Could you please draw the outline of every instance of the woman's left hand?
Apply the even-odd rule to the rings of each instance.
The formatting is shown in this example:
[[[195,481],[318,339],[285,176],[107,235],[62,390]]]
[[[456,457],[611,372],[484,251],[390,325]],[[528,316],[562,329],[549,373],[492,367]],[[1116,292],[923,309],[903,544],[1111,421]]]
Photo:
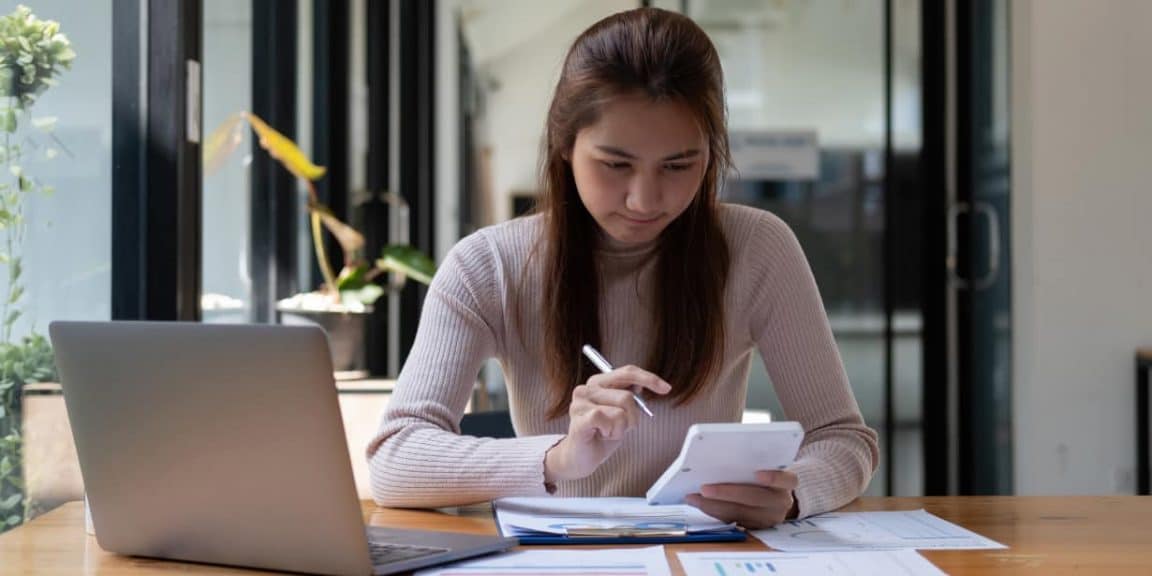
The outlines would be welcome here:
[[[785,470],[762,470],[756,472],[757,484],[709,484],[701,487],[701,493],[688,495],[684,501],[709,515],[725,522],[735,522],[748,529],[757,529],[770,527],[796,515],[793,493],[799,483],[796,473]]]

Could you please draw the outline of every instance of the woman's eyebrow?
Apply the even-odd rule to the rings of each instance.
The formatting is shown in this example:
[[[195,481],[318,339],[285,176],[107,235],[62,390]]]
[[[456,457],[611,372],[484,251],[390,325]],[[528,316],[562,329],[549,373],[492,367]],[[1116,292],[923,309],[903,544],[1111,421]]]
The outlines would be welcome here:
[[[603,145],[597,145],[594,147],[601,151],[612,155],[630,159],[637,159],[637,156],[619,148]],[[690,158],[700,154],[700,150],[696,149],[691,149],[664,157],[661,161],[665,162]]]

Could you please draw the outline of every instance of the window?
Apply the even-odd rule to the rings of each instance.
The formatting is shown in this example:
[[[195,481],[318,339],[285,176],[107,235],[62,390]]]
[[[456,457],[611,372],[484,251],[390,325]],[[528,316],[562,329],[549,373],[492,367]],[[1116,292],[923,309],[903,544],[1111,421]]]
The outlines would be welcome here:
[[[72,441],[58,386],[52,384],[54,370],[46,339],[48,323],[55,320],[103,320],[111,317],[111,284],[112,0],[47,0],[30,2],[19,27],[11,21],[0,27],[0,42],[8,63],[13,37],[24,36],[19,52],[36,55],[36,62],[58,62],[58,73],[33,100],[15,98],[10,87],[0,99],[0,163],[0,286],[3,314],[0,391],[0,531],[67,501],[80,498],[82,489]],[[69,47],[63,50],[45,35],[29,36],[41,28],[32,18],[58,22],[58,32],[66,37]],[[0,13],[9,20],[21,9],[15,1],[0,1]],[[74,54],[68,66],[62,62]]]

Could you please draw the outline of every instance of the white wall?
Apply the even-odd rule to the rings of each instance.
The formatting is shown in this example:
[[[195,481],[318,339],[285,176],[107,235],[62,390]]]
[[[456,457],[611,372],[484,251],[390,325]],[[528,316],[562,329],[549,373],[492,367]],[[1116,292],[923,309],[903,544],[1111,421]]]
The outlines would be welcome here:
[[[1145,0],[1022,0],[1013,3],[1013,207],[1015,405],[1017,491],[1023,494],[1128,492],[1133,489],[1134,445],[1133,349],[1152,344],[1152,228],[1147,224],[1152,208],[1148,168],[1152,163],[1152,70],[1152,3]]]

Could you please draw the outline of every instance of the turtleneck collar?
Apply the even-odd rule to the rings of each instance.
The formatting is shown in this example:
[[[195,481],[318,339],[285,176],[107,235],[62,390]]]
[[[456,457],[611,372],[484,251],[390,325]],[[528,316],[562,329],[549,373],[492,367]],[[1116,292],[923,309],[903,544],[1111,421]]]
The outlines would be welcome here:
[[[659,236],[650,241],[637,244],[618,241],[602,231],[599,231],[599,243],[597,251],[598,256],[619,260],[643,260],[654,252],[661,242]]]

